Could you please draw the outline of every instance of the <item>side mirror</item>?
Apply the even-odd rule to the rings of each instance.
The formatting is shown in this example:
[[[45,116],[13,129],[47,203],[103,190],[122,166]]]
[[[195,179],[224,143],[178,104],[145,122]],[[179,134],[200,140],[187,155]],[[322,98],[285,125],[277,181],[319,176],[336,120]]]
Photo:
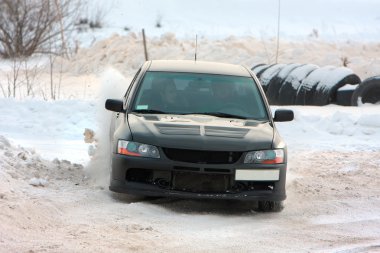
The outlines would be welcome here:
[[[281,122],[292,121],[294,118],[294,114],[292,110],[280,109],[275,111],[275,115],[273,119],[276,122]]]
[[[122,100],[112,99],[107,99],[105,103],[105,108],[108,110],[116,112],[122,112],[124,111],[123,106],[123,102]]]

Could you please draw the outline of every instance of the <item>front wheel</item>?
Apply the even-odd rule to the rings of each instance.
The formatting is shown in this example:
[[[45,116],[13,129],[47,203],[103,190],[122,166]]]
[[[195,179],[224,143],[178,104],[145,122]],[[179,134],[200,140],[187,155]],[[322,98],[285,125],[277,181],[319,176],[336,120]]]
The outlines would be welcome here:
[[[255,211],[262,212],[280,212],[282,211],[284,207],[283,206],[283,202],[281,201],[258,201],[257,210]]]

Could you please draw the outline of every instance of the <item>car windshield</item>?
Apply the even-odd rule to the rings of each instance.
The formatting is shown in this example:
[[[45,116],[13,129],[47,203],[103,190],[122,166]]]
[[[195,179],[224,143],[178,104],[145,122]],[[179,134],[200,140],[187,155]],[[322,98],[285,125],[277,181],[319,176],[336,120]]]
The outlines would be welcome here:
[[[268,119],[267,113],[261,95],[253,78],[249,77],[222,75],[195,73],[159,72],[148,71],[145,75],[136,95],[132,107],[132,111],[139,113],[190,114],[198,114],[211,115],[219,117],[249,119],[264,120]]]

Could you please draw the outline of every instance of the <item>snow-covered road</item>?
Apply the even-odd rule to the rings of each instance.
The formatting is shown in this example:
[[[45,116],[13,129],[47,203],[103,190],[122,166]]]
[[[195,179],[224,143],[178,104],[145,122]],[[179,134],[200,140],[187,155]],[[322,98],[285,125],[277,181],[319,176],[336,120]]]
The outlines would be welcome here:
[[[117,197],[107,190],[107,172],[104,167],[107,162],[101,157],[91,163],[87,151],[90,144],[83,143],[84,128],[91,128],[99,133],[103,112],[95,101],[66,100],[52,103],[41,100],[25,100],[1,99],[0,115],[2,119],[0,128],[0,149],[0,252],[153,252],[279,252],[328,252],[380,252],[380,142],[379,106],[345,107],[336,106],[314,107],[291,107],[295,112],[295,121],[288,123],[278,123],[278,128],[288,143],[290,155],[287,186],[288,198],[285,202],[285,209],[280,213],[267,214],[254,212],[252,203],[233,201],[213,201],[170,199],[147,200],[128,197]],[[29,143],[35,150],[22,148]],[[45,149],[50,138],[51,145],[47,153]]]
[[[0,150],[1,161],[0,214],[0,252],[258,252],[378,252],[380,248],[380,190],[378,186],[380,156],[379,152],[298,152],[290,167],[287,187],[288,197],[285,203],[285,209],[280,213],[265,214],[252,211],[252,204],[235,201],[219,201],[164,199],[149,200],[111,195],[109,191],[86,177],[82,167],[62,161],[47,162],[23,149],[8,145],[3,138]],[[44,186],[31,186],[29,178],[37,175],[48,179],[48,184]]]
[[[51,75],[47,57],[36,55],[26,60],[35,71],[32,96],[26,97],[26,68],[16,74],[13,61],[0,59],[0,185],[0,253],[17,252],[237,252],[314,252],[348,253],[380,252],[380,105],[307,107],[295,106],[290,107],[295,113],[295,121],[276,124],[288,145],[289,159],[286,208],[280,213],[256,213],[251,203],[232,201],[186,200],[164,198],[152,200],[115,195],[108,190],[106,140],[109,113],[104,110],[104,99],[119,97],[125,92],[131,77],[144,61],[141,30],[145,28],[150,59],[194,59],[194,36],[198,35],[198,59],[240,64],[250,67],[260,63],[289,63],[310,63],[324,66],[345,64],[363,79],[370,76],[379,75],[380,61],[378,0],[329,0],[307,1],[296,0],[280,1],[241,0],[179,1],[166,0],[156,1],[97,0],[89,1],[88,18],[101,15],[102,29],[89,29],[72,35],[78,51],[69,59],[57,58],[53,79]],[[85,143],[83,134],[86,128],[95,130],[98,147],[94,157],[88,156],[95,148],[96,143]],[[52,82],[60,87],[59,100],[48,101]],[[15,99],[8,98],[15,76],[18,80]],[[280,36],[280,44],[276,43],[277,31]],[[278,6],[282,14],[278,20]]]

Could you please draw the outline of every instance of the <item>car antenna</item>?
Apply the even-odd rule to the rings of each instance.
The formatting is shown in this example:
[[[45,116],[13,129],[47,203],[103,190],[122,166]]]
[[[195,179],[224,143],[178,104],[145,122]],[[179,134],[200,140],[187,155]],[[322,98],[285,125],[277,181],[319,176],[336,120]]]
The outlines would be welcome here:
[[[197,35],[196,33],[195,47],[195,61],[197,61]]]

